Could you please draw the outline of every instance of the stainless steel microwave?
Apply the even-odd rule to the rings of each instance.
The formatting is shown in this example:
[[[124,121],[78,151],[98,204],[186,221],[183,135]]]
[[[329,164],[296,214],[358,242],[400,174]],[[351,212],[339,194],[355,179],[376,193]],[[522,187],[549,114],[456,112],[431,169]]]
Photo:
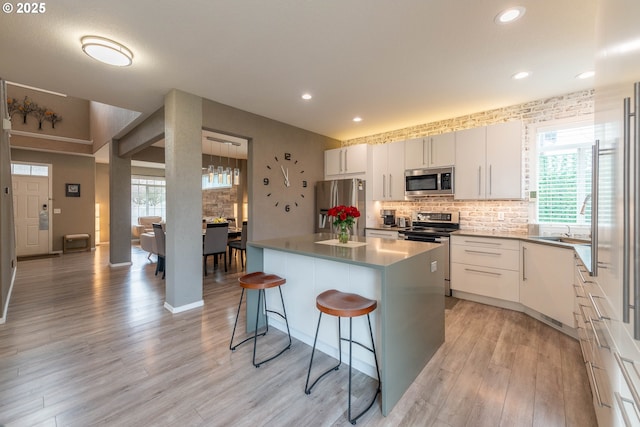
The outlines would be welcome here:
[[[405,197],[411,197],[433,195],[447,195],[454,194],[454,167],[444,167],[442,168],[414,169],[405,171]]]

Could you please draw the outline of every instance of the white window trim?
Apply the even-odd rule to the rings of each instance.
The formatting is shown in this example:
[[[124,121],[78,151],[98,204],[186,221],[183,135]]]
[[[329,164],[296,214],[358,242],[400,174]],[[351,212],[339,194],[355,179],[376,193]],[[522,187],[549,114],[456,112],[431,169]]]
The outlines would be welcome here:
[[[590,124],[594,126],[594,139],[595,137],[595,118],[593,114],[583,116],[533,123],[528,126],[530,138],[530,149],[531,155],[529,159],[529,191],[533,191],[538,192],[538,141],[537,134],[543,132],[566,129],[588,125]],[[539,224],[538,211],[538,198],[530,205],[529,213],[530,223]],[[563,224],[556,224],[560,227],[567,227]],[[554,226],[554,224],[544,224],[547,225]]]

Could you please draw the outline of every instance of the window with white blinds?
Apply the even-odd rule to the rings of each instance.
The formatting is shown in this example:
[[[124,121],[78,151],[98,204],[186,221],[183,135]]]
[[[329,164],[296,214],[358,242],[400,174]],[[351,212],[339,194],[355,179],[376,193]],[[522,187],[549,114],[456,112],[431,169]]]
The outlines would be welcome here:
[[[588,225],[591,220],[592,147],[594,139],[593,123],[589,121],[567,125],[566,123],[556,128],[545,127],[537,132],[537,163],[538,193],[537,214],[539,223],[554,224],[569,224]]]
[[[132,176],[131,183],[132,205],[131,203],[132,224],[137,224],[139,216],[159,216],[166,220],[166,183],[164,177],[156,177]]]

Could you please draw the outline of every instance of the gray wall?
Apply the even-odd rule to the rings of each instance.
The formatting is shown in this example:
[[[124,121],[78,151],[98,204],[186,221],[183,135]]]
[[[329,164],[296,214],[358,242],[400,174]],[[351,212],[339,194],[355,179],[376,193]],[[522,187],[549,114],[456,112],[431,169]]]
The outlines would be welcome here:
[[[212,130],[249,139],[248,179],[249,225],[249,240],[255,240],[309,233],[314,231],[314,183],[324,178],[324,153],[326,149],[338,147],[341,143],[334,139],[208,100],[203,100],[203,127]],[[285,164],[282,159],[285,152],[290,153],[304,171],[304,175],[308,181],[308,187],[298,193],[297,188],[285,188],[280,170],[274,172],[267,169],[266,164],[275,165],[274,156],[278,156],[280,163]],[[284,207],[285,201],[299,200],[299,207],[293,207],[290,212],[285,212]],[[265,177],[270,177],[270,186],[262,185]],[[279,206],[275,207],[275,201],[280,201]],[[304,199],[299,194],[304,194]]]
[[[52,164],[52,200],[50,204],[50,212],[60,208],[61,214],[51,213],[52,229],[53,251],[62,251],[64,234],[86,233],[91,235],[91,245],[94,246],[95,226],[95,181],[96,175],[94,158],[89,156],[72,155],[48,152],[43,152],[13,148],[11,154],[13,161],[42,163]],[[80,184],[80,197],[65,197],[66,183]]]

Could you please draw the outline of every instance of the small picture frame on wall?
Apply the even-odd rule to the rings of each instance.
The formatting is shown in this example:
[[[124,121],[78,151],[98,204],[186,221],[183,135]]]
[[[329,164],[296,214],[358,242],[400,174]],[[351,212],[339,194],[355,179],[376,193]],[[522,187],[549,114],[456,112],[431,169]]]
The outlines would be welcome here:
[[[73,184],[67,183],[66,186],[66,197],[80,197],[80,184]]]

